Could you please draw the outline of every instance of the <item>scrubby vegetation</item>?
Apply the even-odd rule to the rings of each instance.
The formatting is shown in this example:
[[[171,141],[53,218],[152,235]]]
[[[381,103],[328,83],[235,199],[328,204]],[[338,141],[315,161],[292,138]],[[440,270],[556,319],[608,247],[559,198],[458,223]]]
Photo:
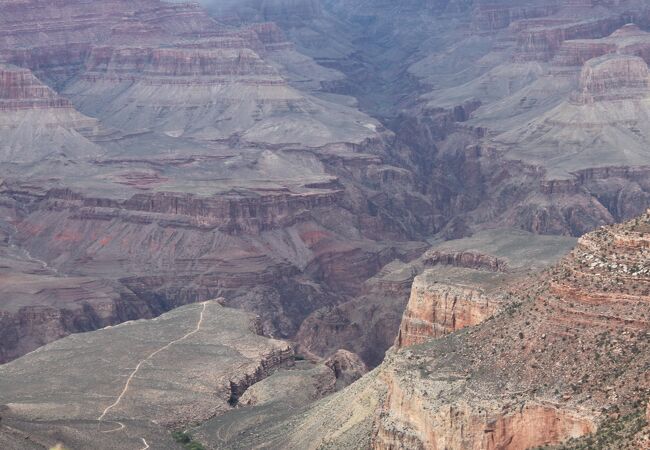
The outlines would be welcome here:
[[[186,432],[182,431],[173,431],[172,434],[173,438],[178,442],[184,445],[187,450],[205,450],[205,447],[200,443],[194,440],[190,434]]]
[[[537,450],[636,450],[638,446],[637,438],[641,438],[640,434],[642,434],[648,425],[645,414],[645,408],[642,407],[627,415],[616,418],[609,419],[599,427],[598,432],[576,439],[572,439],[563,445],[541,447]]]

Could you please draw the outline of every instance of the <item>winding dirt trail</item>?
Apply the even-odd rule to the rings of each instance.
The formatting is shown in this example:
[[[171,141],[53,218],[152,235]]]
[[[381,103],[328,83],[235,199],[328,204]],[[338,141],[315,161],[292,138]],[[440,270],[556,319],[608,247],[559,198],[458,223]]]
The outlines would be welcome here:
[[[121,392],[114,402],[105,408],[102,413],[97,419],[100,422],[108,422],[118,424],[119,427],[103,432],[106,433],[110,433],[120,431],[127,427],[121,422],[117,421],[105,421],[105,418],[110,411],[119,405],[129,390],[131,382],[145,363],[160,353],[168,349],[172,346],[186,339],[200,331],[202,326],[208,302],[203,302],[201,311],[195,328],[183,336],[170,342],[164,346],[151,353],[139,362],[127,379]],[[141,439],[145,446],[142,450],[148,449],[149,445],[145,439],[141,437]]]
[[[119,405],[122,400],[129,389],[131,381],[132,381],[144,363],[163,351],[197,333],[201,328],[205,311],[207,306],[207,302],[202,302],[202,310],[195,329],[194,330],[156,350],[140,361],[127,379],[125,384],[121,392],[115,401],[107,407],[104,410],[97,420],[102,421],[108,413],[112,409]]]

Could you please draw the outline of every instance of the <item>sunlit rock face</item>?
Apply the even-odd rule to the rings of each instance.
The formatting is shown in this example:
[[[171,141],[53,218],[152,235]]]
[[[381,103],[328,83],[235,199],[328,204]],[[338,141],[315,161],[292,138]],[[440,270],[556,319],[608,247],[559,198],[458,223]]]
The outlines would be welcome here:
[[[427,278],[426,273],[414,280],[409,302],[403,317],[396,343],[397,347],[406,347],[424,342],[432,338],[440,337],[466,327],[481,323],[496,312],[500,306],[500,301],[496,299],[491,299],[479,290],[468,287],[450,285],[439,283]]]
[[[262,445],[268,448],[299,448],[309,442],[316,446],[334,443],[338,448],[355,447],[383,449],[398,448],[476,448],[521,450],[543,446],[571,448],[607,441],[615,433],[616,445],[626,449],[644,448],[648,438],[646,423],[648,380],[648,270],[650,212],[624,224],[601,228],[581,238],[573,251],[549,269],[512,285],[501,312],[483,322],[440,337],[429,337],[410,347],[392,349],[381,365],[345,389],[300,412],[256,428],[256,433],[240,433],[246,445]],[[200,435],[205,439],[216,439],[224,424],[218,420],[201,426]]]

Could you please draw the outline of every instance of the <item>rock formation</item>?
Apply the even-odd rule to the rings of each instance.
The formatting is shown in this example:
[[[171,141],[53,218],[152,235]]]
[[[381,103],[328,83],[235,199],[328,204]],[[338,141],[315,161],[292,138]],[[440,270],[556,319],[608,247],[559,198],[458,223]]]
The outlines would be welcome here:
[[[344,99],[313,95],[323,81],[343,76],[299,54],[276,23],[257,23],[227,27],[216,21],[196,4],[178,4],[147,0],[96,5],[70,0],[54,2],[6,2],[0,5],[0,61],[6,61],[0,72],[0,128],[2,164],[2,205],[8,207],[5,240],[15,253],[0,273],[13,281],[5,286],[14,298],[11,309],[3,304],[0,355],[3,362],[70,333],[86,331],[132,319],[154,317],[174,307],[219,296],[226,296],[228,304],[261,314],[265,333],[291,337],[307,314],[358,294],[358,286],[392,259],[417,257],[420,244],[409,243],[434,226],[429,219],[402,219],[411,195],[403,192],[399,201],[374,205],[376,183],[388,183],[388,173],[400,174],[408,190],[415,189],[413,176],[391,165],[386,153],[391,134]],[[293,87],[294,79],[311,78],[304,89]],[[38,293],[24,279],[46,287]],[[395,243],[383,245],[388,234]],[[276,5],[281,12],[293,5]]]
[[[579,94],[577,101],[588,103],[605,100],[619,100],[643,98],[648,94],[650,81],[647,63],[640,57],[617,55],[608,55],[592,59],[586,62],[580,77]]]
[[[377,447],[389,446],[394,439],[411,439],[426,446],[445,445],[461,448],[476,446],[483,448],[527,448],[555,443],[595,431],[601,418],[601,407],[608,411],[620,409],[623,415],[647,389],[647,376],[641,373],[643,364],[638,358],[647,328],[643,313],[637,314],[648,307],[647,288],[647,236],[644,231],[650,222],[649,214],[625,225],[597,231],[582,238],[573,253],[547,274],[546,285],[517,311],[505,314],[472,332],[445,343],[451,346],[447,351],[437,346],[435,368],[433,372],[420,351],[404,355],[407,367],[420,368],[423,384],[433,383],[428,389],[408,381],[388,381],[389,387],[388,414],[381,419]],[[471,407],[484,410],[468,413],[453,384],[469,386],[479,395],[481,382],[493,383],[518,383],[522,389],[507,388],[504,394],[511,398],[500,400],[494,393],[489,395],[492,406],[475,401]],[[440,400],[428,400],[425,392],[443,381],[452,383],[443,390],[456,400],[439,409],[433,406]],[[490,417],[499,401],[516,402],[522,402],[517,414],[511,417],[502,411],[495,417]],[[491,348],[502,355],[493,364],[472,349],[475,344],[478,352]],[[463,360],[480,370],[492,365],[490,382],[472,369],[463,369]],[[468,419],[485,421],[482,429],[473,437]],[[540,420],[559,425],[549,425],[542,434],[535,434],[534,423]],[[449,420],[465,430],[461,435],[441,425]],[[640,376],[640,390],[626,385],[623,380]],[[507,344],[502,338],[513,334],[517,326],[522,327],[514,342]],[[405,403],[415,408],[428,403],[419,413],[403,411]],[[423,412],[430,418],[415,422],[411,417],[419,417]],[[566,345],[571,345],[578,353],[567,354]],[[631,361],[630,365],[619,366],[619,358]],[[406,385],[417,388],[406,393],[401,390]],[[507,370],[506,379],[500,379],[500,370]],[[617,372],[622,380],[611,383]],[[508,323],[506,331],[499,328],[504,321]],[[398,369],[399,378],[408,374]],[[625,277],[626,283],[615,281],[620,277]],[[583,365],[594,358],[601,361]],[[401,359],[399,352],[390,358]],[[620,373],[614,367],[625,367]],[[441,421],[439,430],[434,424]]]
[[[502,302],[497,298],[492,298],[474,287],[458,286],[435,282],[435,273],[426,272],[414,279],[409,301],[395,343],[396,347],[405,347],[416,344],[451,333],[465,327],[481,323],[498,311]]]
[[[322,308],[307,316],[295,337],[301,348],[320,356],[328,357],[341,348],[357,353],[369,367],[374,367],[382,361],[386,350],[394,344],[410,345],[432,336],[440,336],[463,326],[478,324],[489,317],[501,307],[512,285],[516,285],[527,270],[537,271],[555,262],[574,245],[575,239],[549,236],[541,237],[509,229],[484,231],[472,237],[444,242],[426,251],[417,259],[406,262],[395,261],[387,265],[375,276],[365,282],[361,295],[334,307]]]
[[[609,448],[636,448],[647,439],[645,421],[650,383],[647,372],[648,356],[648,262],[650,212],[626,224],[600,229],[585,236],[569,256],[522,287],[500,314],[482,324],[409,348],[391,351],[381,366],[346,389],[313,406],[305,412],[257,430],[258,434],[246,438],[245,445],[262,445],[280,449],[279,434],[284,433],[284,444],[290,448],[304,448],[306,430],[312,447],[331,444],[341,448],[355,444],[367,448],[453,448],[522,449],[549,446],[553,448],[579,448],[596,444]],[[209,423],[202,428],[201,434],[207,439],[213,436]]]
[[[11,65],[0,64],[0,129],[3,139],[0,149],[3,161],[9,161],[29,163],[39,161],[44,158],[59,157],[71,159],[81,159],[99,155],[102,151],[88,139],[100,133],[97,121],[81,114],[75,110],[71,103],[40,82],[29,70]]]
[[[367,371],[366,366],[360,358],[355,354],[345,350],[339,350],[327,359],[324,364],[333,371],[337,380],[337,384],[341,387],[349,385],[363,376]]]
[[[643,448],[647,439],[647,344],[646,215],[635,224],[599,229],[642,213],[650,204],[648,4],[633,1],[439,0],[368,1],[252,0],[197,4],[159,1],[12,0],[0,2],[0,311],[0,363],[0,386],[0,448],[50,448],[60,441],[72,448],[176,448],[169,430],[191,424],[195,429],[174,436],[216,448],[348,448],[443,447],[520,448],[543,445],[587,446],[616,437],[623,448]],[[577,236],[593,230],[561,264],[537,277],[574,240],[550,235]],[[294,340],[298,354],[287,344],[258,334]],[[378,367],[339,392],[368,368]]]

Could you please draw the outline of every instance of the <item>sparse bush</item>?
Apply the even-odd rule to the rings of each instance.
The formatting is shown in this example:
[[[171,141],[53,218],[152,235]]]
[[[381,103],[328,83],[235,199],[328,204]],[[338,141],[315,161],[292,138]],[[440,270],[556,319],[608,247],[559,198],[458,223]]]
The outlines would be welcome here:
[[[202,444],[198,442],[193,440],[192,436],[188,433],[183,431],[172,431],[172,436],[176,442],[181,443],[188,450],[205,450],[205,448]]]

